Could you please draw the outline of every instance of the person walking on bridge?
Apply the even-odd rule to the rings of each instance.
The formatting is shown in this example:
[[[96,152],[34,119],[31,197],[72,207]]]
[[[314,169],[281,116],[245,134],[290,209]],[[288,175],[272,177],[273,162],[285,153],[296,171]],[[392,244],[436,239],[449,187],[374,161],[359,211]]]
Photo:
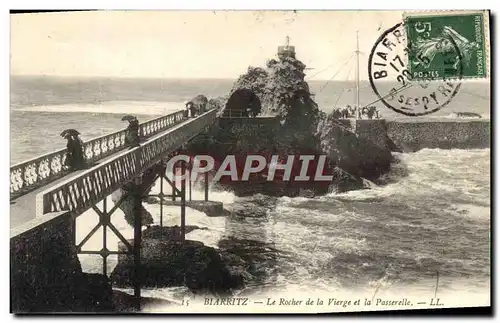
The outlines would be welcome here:
[[[79,138],[79,134],[80,134],[77,130],[73,129],[67,129],[62,132],[61,136],[67,140],[67,145],[65,165],[72,171],[86,168],[85,167],[85,160],[83,147],[84,145],[83,141]]]
[[[186,103],[186,109],[187,109],[189,113],[189,117],[193,118],[195,117],[197,113],[197,109],[194,103],[190,101]]]
[[[139,146],[140,146],[139,126],[139,122],[137,118],[135,116],[127,115],[122,118],[122,121],[128,120],[129,124],[126,130],[126,132],[125,143],[131,147],[129,148],[133,148]]]

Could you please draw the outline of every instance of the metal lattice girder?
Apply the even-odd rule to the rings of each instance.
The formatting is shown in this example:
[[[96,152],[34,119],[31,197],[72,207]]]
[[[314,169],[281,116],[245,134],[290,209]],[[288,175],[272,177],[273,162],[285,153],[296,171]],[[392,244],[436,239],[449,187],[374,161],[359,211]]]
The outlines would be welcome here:
[[[82,248],[102,225],[104,231],[106,226],[110,228],[113,232],[127,247],[132,252],[132,247],[128,241],[121,234],[111,222],[111,216],[126,198],[126,195],[123,195],[115,204],[112,209],[108,213],[106,210],[102,211],[95,205],[92,206],[93,210],[98,214],[99,218],[99,222],[84,238],[80,243],[76,246],[78,253],[82,253]]]

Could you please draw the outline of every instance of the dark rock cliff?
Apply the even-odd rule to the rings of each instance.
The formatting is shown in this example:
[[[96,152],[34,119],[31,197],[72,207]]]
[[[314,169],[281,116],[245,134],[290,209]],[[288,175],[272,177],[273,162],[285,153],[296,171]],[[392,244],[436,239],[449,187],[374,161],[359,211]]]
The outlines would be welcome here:
[[[387,142],[387,135],[378,132],[380,125],[358,123],[354,120],[338,120],[320,111],[305,79],[305,65],[293,55],[280,55],[278,59],[270,59],[264,68],[258,67],[249,67],[246,74],[240,76],[233,86],[228,98],[219,98],[212,100],[213,106],[220,108],[219,115],[226,118],[250,116],[251,112],[245,113],[245,109],[252,110],[254,99],[245,106],[244,100],[232,105],[232,98],[241,91],[250,91],[259,99],[259,113],[256,118],[233,119],[218,123],[208,133],[201,135],[192,142],[186,151],[193,155],[203,153],[210,154],[221,160],[228,154],[237,154],[243,156],[250,154],[279,155],[285,160],[290,155],[310,154],[315,156],[327,155],[327,166],[324,174],[334,175],[334,180],[326,190],[323,183],[311,187],[321,194],[329,190],[338,192],[347,190],[363,188],[363,178],[373,180],[388,171],[392,157]],[[237,132],[234,128],[244,128],[260,122],[269,124],[264,127],[268,130]],[[294,195],[298,192],[292,189],[289,194],[279,186],[280,194]],[[277,122],[272,125],[262,117],[275,118]],[[377,136],[370,137],[374,129]],[[242,186],[234,183],[233,187]]]

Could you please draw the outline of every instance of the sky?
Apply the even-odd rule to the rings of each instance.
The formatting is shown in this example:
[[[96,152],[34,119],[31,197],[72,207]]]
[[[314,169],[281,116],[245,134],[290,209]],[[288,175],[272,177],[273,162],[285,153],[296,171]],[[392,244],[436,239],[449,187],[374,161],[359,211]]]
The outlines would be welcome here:
[[[77,12],[22,14],[11,15],[11,75],[34,75],[130,77],[187,78],[236,78],[247,71],[248,66],[264,66],[267,59],[277,56],[277,46],[285,43],[286,36],[290,36],[290,44],[296,47],[297,58],[312,69],[306,71],[310,80],[353,80],[355,73],[353,52],[356,48],[356,32],[359,31],[360,58],[360,79],[368,80],[367,69],[368,56],[380,33],[402,21],[403,11],[175,11],[101,11],[97,12]]]

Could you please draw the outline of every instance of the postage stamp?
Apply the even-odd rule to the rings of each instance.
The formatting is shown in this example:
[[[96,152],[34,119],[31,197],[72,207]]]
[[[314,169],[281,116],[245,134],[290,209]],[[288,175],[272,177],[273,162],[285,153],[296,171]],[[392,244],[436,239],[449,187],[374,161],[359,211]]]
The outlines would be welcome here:
[[[431,13],[407,13],[404,20],[408,40],[408,58],[409,62],[408,69],[412,77],[416,79],[469,78],[486,78],[488,74],[488,46],[489,20],[488,11],[462,12],[450,11]]]
[[[463,61],[458,59],[457,63],[450,64],[450,58],[455,58],[459,50],[453,46],[450,52],[442,56],[447,59],[439,66],[439,70],[433,73],[425,72],[426,76],[413,77],[410,67],[409,51],[405,24],[400,23],[383,32],[373,46],[369,57],[368,66],[369,80],[372,88],[382,104],[400,114],[408,116],[423,116],[437,112],[449,104],[456,96],[461,86],[460,80],[463,69]],[[444,70],[454,70],[453,77],[440,74]]]

